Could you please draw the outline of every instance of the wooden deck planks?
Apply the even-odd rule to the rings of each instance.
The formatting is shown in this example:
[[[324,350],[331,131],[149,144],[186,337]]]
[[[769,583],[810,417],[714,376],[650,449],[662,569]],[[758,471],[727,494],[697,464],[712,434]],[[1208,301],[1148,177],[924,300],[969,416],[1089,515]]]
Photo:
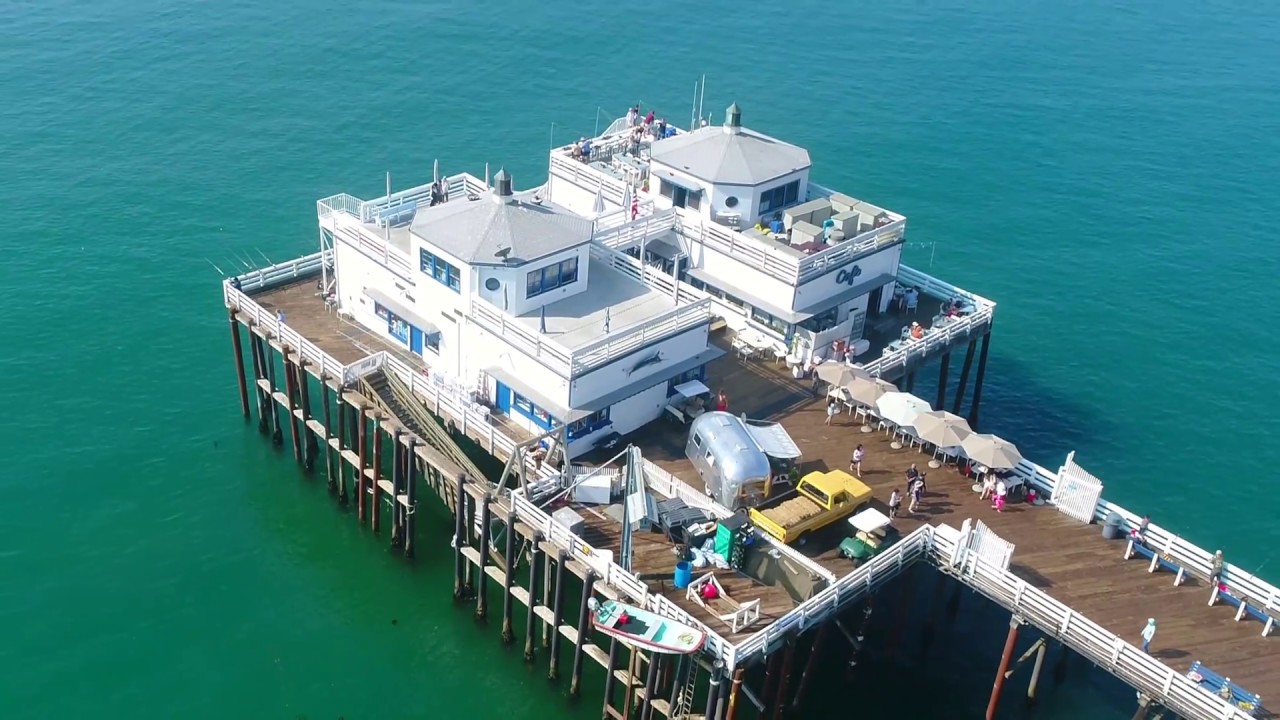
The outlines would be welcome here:
[[[1011,564],[1013,572],[1095,622],[1138,646],[1147,617],[1156,617],[1159,629],[1152,645],[1153,654],[1177,670],[1185,672],[1196,659],[1264,698],[1280,699],[1280,637],[1260,637],[1262,624],[1252,619],[1234,622],[1235,608],[1225,604],[1207,607],[1210,590],[1204,582],[1190,578],[1174,588],[1172,572],[1146,573],[1147,563],[1141,559],[1123,560],[1124,541],[1103,539],[1099,525],[1085,526],[1047,506],[1010,505],[1000,514],[971,490],[971,482],[951,468],[928,469],[929,456],[913,449],[894,450],[882,432],[862,433],[852,415],[840,414],[831,426],[825,425],[825,398],[816,396],[807,383],[797,383],[770,359],[744,362],[728,355],[709,366],[707,383],[714,391],[724,387],[730,398],[730,410],[754,418],[779,420],[804,452],[804,470],[847,469],[851,451],[861,442],[866,448],[862,479],[875,491],[875,505],[883,511],[891,488],[903,489],[906,469],[914,462],[928,477],[928,490],[918,514],[902,516],[895,525],[903,534],[926,522],[942,522],[958,527],[965,518],[980,519],[1002,537],[1016,545]],[[698,477],[684,456],[684,428],[671,423],[655,423],[629,439],[642,447],[645,457],[697,487]],[[843,522],[800,550],[841,576],[852,566],[836,556],[832,545],[850,532]]]

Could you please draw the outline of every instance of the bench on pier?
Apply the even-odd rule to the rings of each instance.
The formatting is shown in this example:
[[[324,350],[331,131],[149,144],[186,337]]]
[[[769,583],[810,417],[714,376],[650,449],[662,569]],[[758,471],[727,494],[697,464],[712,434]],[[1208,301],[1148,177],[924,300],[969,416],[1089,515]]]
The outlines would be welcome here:
[[[377,216],[378,220],[378,225],[385,226],[397,227],[411,222],[416,212],[417,200],[388,207],[379,211]]]
[[[1130,533],[1123,556],[1126,561],[1137,555],[1149,560],[1148,572],[1153,573],[1160,569],[1175,573],[1174,586],[1182,585],[1188,574],[1205,581],[1209,578],[1211,566],[1209,556],[1198,548],[1172,535],[1168,536],[1162,547],[1153,547],[1152,541],[1142,542]]]
[[[1237,608],[1234,620],[1238,622],[1247,614],[1253,617],[1264,624],[1261,634],[1264,638],[1270,634],[1280,616],[1280,598],[1273,591],[1268,595],[1258,589],[1251,588],[1247,582],[1235,582],[1227,572],[1223,581],[1213,587],[1208,605],[1212,606],[1221,600]]]
[[[1248,692],[1237,684],[1213,670],[1205,666],[1199,661],[1194,661],[1186,676],[1197,684],[1203,690],[1224,699],[1230,698],[1230,702],[1248,715],[1253,716],[1262,708],[1261,697],[1257,694]]]

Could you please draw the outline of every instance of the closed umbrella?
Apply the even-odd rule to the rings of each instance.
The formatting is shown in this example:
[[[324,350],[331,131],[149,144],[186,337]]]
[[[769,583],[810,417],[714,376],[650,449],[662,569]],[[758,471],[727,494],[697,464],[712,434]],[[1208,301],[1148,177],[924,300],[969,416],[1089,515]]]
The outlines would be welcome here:
[[[592,213],[597,216],[602,215],[605,211],[605,202],[603,196],[602,185],[598,190],[593,203]]]
[[[849,385],[856,377],[867,377],[866,372],[841,362],[827,362],[816,366],[815,373],[820,380],[832,386],[840,387]]]
[[[1010,469],[1016,467],[1023,459],[1018,449],[1013,443],[991,434],[980,434],[974,433],[965,438],[961,445],[966,456],[974,462],[992,469]]]
[[[912,425],[916,435],[919,439],[935,446],[935,457],[942,449],[960,447],[963,441],[972,434],[972,430],[965,419],[946,411],[932,411],[917,415]],[[929,465],[936,467],[936,460]]]

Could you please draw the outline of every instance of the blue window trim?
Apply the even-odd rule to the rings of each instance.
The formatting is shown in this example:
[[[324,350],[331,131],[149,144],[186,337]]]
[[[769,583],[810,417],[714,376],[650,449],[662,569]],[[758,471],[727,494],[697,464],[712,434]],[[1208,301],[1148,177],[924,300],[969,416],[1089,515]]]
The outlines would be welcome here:
[[[425,274],[454,291],[460,293],[460,272],[457,267],[445,261],[424,249],[420,249],[420,270]]]
[[[569,424],[567,431],[567,438],[571,440],[588,435],[599,430],[612,425],[610,417],[610,408],[607,407],[599,411]]]
[[[387,308],[379,303],[375,303],[375,314],[379,317],[387,320],[387,331],[390,336],[406,344],[410,343],[411,327],[409,322],[393,313]]]
[[[532,298],[555,289],[569,285],[577,281],[579,274],[579,265],[577,256],[530,271],[526,277],[526,298]]]
[[[540,427],[549,430],[554,426],[556,420],[544,409],[539,407],[528,398],[511,389],[511,408]],[[545,415],[545,419],[538,416],[539,409]]]
[[[705,382],[707,365],[705,364],[685,372],[670,379],[668,383],[667,398],[676,394],[676,387],[684,383],[696,380]]]

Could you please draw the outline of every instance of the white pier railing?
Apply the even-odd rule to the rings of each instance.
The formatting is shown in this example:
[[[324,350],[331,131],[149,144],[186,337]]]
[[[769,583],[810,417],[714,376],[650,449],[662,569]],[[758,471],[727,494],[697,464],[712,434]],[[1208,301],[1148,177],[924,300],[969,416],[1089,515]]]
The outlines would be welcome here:
[[[968,564],[960,579],[1068,643],[1077,650],[1181,715],[1194,720],[1246,720],[1245,712],[1194,685],[1186,678],[1021,579],[979,558]],[[236,290],[229,279],[223,283],[224,304],[271,337],[294,350],[329,378],[353,379],[381,367],[395,373],[432,406],[436,414],[485,439],[490,454],[509,457],[519,443],[499,429],[472,403],[440,393],[419,370],[383,351],[347,366],[341,363],[261,307],[245,291],[261,291],[319,273],[323,256],[318,253],[237,276],[242,290]],[[928,559],[941,566],[948,566],[956,545],[947,535],[926,526],[901,541],[736,647],[716,635],[708,648],[733,669],[780,637],[778,627],[803,628],[823,617],[821,608],[837,607],[858,598],[859,588],[874,588],[898,572],[919,554],[923,536],[928,539]],[[1200,570],[1209,567],[1213,553],[1154,523],[1145,530],[1149,546],[1159,549],[1179,566]],[[608,584],[632,597],[644,597],[645,607],[681,621],[706,627],[660,595],[640,595],[643,584],[619,568],[606,570]],[[655,490],[711,510],[720,518],[727,512],[656,466],[646,463],[646,474]],[[1253,599],[1280,598],[1280,588],[1233,564],[1225,564],[1222,582]],[[1014,471],[1048,497],[1059,480],[1058,474],[1025,459]],[[960,293],[979,303],[995,304],[949,286],[929,285],[929,277],[920,272],[908,280],[944,297]],[[1099,501],[1093,517],[1102,521],[1114,511],[1133,527],[1141,520],[1137,515],[1104,499]],[[528,501],[520,505],[521,520],[541,528],[550,520]],[[535,468],[532,462],[526,464],[532,478],[547,479],[558,473],[547,465]],[[587,553],[591,547],[577,538],[580,546],[565,545],[571,551]],[[561,535],[561,542],[573,542],[574,537]]]

